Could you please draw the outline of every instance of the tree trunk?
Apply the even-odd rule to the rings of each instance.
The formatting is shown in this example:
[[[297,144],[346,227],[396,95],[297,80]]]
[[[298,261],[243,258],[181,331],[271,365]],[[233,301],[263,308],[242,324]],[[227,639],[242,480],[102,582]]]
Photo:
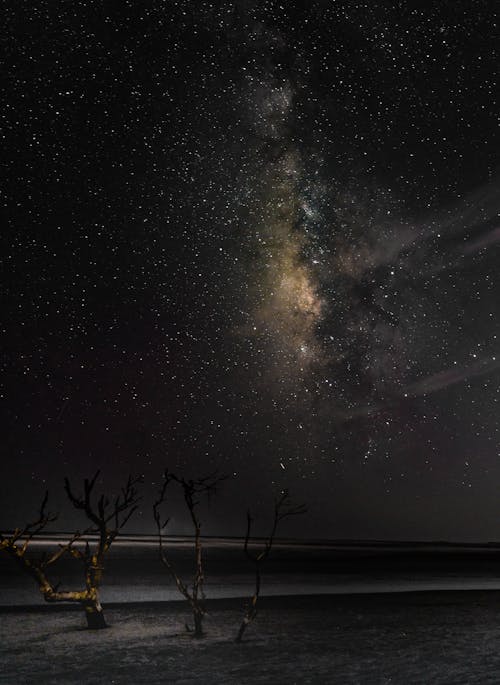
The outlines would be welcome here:
[[[240,626],[237,636],[235,640],[238,643],[242,642],[243,636],[244,633],[249,622],[248,618],[246,617],[245,617]]]
[[[92,630],[96,630],[106,628],[108,624],[106,624],[102,607],[98,599],[92,600],[84,604],[85,609],[85,613],[87,621],[87,628]]]
[[[260,594],[261,580],[261,576],[259,562],[255,561],[255,571],[256,585],[255,592],[248,606],[242,622],[235,640],[237,642],[242,642],[244,632],[250,623],[254,620],[257,615],[257,605]]]
[[[194,636],[195,638],[199,638],[203,637],[202,623],[203,619],[203,615],[201,612],[195,611],[193,615],[194,619]]]

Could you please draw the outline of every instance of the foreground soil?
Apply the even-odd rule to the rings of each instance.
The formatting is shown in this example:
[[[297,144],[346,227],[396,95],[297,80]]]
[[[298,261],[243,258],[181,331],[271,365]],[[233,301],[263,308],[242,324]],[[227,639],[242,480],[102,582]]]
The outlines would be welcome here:
[[[241,615],[242,601],[214,601],[209,606],[205,639],[196,641],[185,631],[184,624],[190,617],[183,603],[111,606],[106,609],[110,629],[94,632],[85,630],[83,616],[72,610],[53,609],[2,611],[0,632],[1,648],[0,682],[10,684],[65,684],[69,685],[165,683],[216,685],[255,683],[291,684],[321,683],[412,683],[419,684],[500,683],[500,592],[423,592],[400,594],[263,598],[259,616],[249,630],[244,644],[234,644],[234,638]]]

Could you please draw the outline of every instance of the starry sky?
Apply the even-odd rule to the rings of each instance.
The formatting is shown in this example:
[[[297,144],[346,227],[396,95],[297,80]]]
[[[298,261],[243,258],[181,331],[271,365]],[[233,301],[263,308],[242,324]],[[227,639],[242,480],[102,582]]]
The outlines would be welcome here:
[[[77,480],[102,468],[102,487],[113,489],[131,472],[144,474],[144,507],[133,525],[146,533],[154,529],[149,503],[165,465],[196,476],[218,469],[229,476],[208,515],[205,533],[243,533],[246,505],[264,514],[276,488],[287,487],[310,511],[281,532],[302,537],[477,540],[500,539],[499,293],[500,224],[497,3],[492,0],[445,0],[440,3],[314,0],[293,3],[286,0],[68,2],[7,0],[3,10],[2,213],[1,415],[3,428],[0,515],[6,526],[27,518],[47,486],[54,506],[64,508],[63,475]]]

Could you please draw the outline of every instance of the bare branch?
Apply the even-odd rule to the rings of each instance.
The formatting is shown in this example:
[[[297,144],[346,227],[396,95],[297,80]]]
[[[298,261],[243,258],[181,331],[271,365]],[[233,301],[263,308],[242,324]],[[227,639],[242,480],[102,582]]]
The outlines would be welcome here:
[[[250,511],[247,511],[247,524],[244,545],[244,552],[247,558],[254,563],[255,581],[255,589],[252,597],[246,606],[245,613],[236,638],[236,642],[241,642],[245,631],[249,624],[254,620],[257,615],[257,607],[261,586],[261,563],[267,559],[274,543],[278,525],[282,520],[290,516],[299,515],[305,513],[307,509],[304,504],[294,505],[292,502],[288,490],[284,489],[274,502],[274,512],[273,521],[270,533],[261,551],[252,554],[249,549],[251,529],[253,521]]]
[[[47,511],[48,491],[46,491],[40,505],[38,517],[34,520],[24,525],[24,528],[16,528],[10,536],[6,533],[0,533],[0,549],[16,548],[16,556],[24,556],[32,539],[58,518],[58,514],[53,512]],[[16,544],[22,541],[21,545]]]
[[[204,581],[204,574],[202,558],[201,523],[198,515],[197,508],[201,499],[205,495],[209,498],[216,490],[218,486],[226,477],[215,472],[199,479],[188,479],[171,472],[167,468],[163,475],[163,482],[153,506],[153,514],[158,532],[160,558],[174,580],[179,591],[188,601],[192,609],[195,627],[193,633],[195,637],[202,637],[202,620],[206,613],[204,602],[205,596],[203,587]],[[184,500],[194,527],[195,569],[191,590],[186,586],[176,572],[166,554],[163,535],[170,518],[162,519],[160,509],[167,499],[167,488],[174,481],[182,490]]]
[[[104,493],[96,501],[93,496],[99,472],[98,470],[91,479],[84,479],[82,495],[74,493],[68,478],[64,478],[64,488],[69,499],[75,508],[83,511],[89,521],[89,526],[81,532],[75,532],[69,540],[50,553],[45,552],[37,559],[30,558],[26,553],[30,542],[48,523],[56,520],[57,516],[47,511],[48,496],[46,492],[41,504],[38,518],[22,528],[18,528],[10,535],[0,533],[0,548],[6,551],[34,578],[45,600],[49,602],[66,601],[79,603],[84,607],[89,629],[105,628],[106,624],[99,599],[99,592],[104,566],[104,557],[116,537],[135,511],[141,498],[136,487],[143,478],[129,476],[125,485],[112,503]],[[59,585],[54,585],[47,576],[46,570],[60,559],[65,553],[83,564],[85,582],[84,589],[75,591],[59,591]],[[98,533],[97,543],[91,547],[87,538],[84,548],[76,545],[85,535]]]
[[[72,504],[76,508],[84,511],[88,519],[94,523],[99,531],[102,525],[102,521],[98,514],[93,509],[91,505],[91,495],[100,471],[98,469],[92,479],[84,479],[84,494],[82,498],[77,496],[73,493],[68,477],[64,478],[65,490]]]
[[[107,496],[103,494],[99,497],[95,508],[92,504],[92,495],[95,484],[100,471],[97,471],[91,480],[84,480],[84,497],[77,497],[72,490],[68,478],[65,478],[65,490],[71,502],[76,508],[84,511],[87,517],[96,527],[93,532],[98,532],[103,537],[110,532],[116,537],[117,532],[127,523],[131,516],[137,508],[138,502],[143,498],[139,495],[136,485],[143,482],[141,476],[133,477],[129,475],[125,487],[121,487],[121,494],[116,497],[110,510],[111,502]],[[114,520],[114,528],[109,529],[108,524]]]
[[[45,567],[53,564],[66,553],[72,554],[73,548],[74,543],[81,539],[82,535],[79,531],[76,531],[67,543],[63,544],[59,544],[59,549],[54,552],[50,555],[46,554],[42,562],[41,566]]]

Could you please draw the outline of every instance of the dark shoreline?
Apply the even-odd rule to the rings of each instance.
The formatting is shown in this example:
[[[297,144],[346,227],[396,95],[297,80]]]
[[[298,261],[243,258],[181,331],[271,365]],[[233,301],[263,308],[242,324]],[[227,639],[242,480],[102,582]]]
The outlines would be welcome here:
[[[500,609],[500,589],[465,589],[461,590],[452,589],[448,590],[417,590],[366,592],[361,593],[357,592],[338,594],[290,594],[262,596],[260,600],[261,609],[281,609],[285,607],[296,610],[330,606],[330,607],[359,605],[364,607],[382,604],[386,606],[391,605],[440,606],[472,603],[492,605],[497,602]],[[81,613],[81,606],[70,603],[58,603],[50,604],[43,603],[27,605],[0,605],[0,613],[49,613],[70,612]],[[160,610],[171,608],[176,610],[186,605],[186,599],[181,598],[162,601],[137,601],[105,602],[105,610],[119,609]],[[247,594],[240,597],[206,599],[207,611],[239,608],[248,598]]]

